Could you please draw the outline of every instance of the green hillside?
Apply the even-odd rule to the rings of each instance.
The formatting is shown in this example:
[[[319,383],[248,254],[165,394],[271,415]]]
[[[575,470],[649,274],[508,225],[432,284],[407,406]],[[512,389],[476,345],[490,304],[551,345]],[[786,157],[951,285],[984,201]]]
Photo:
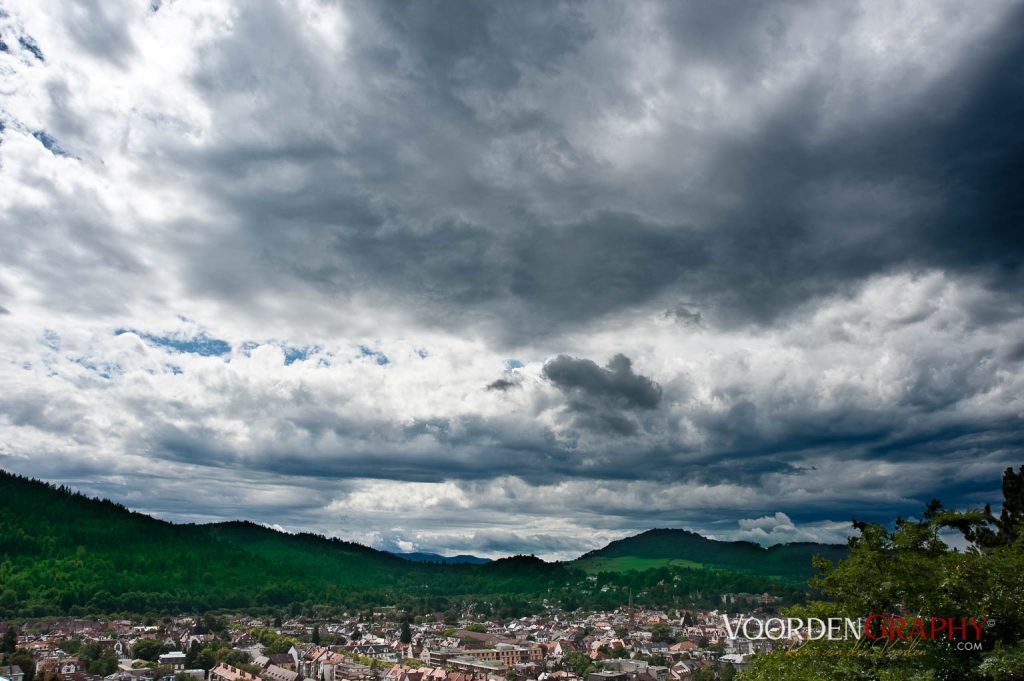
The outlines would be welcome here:
[[[569,563],[550,563],[528,556],[507,558],[482,565],[418,563],[351,542],[309,534],[288,534],[245,521],[204,525],[168,523],[130,510],[121,505],[0,471],[0,617],[129,613],[201,612],[214,609],[293,611],[333,610],[395,604],[411,612],[440,612],[454,609],[463,598],[478,601],[478,612],[507,616],[529,613],[532,601],[545,598],[569,607],[618,607],[632,592],[641,603],[681,602],[729,591],[780,591],[796,599],[804,588],[813,546],[776,551],[714,542],[686,532],[687,541],[702,548],[694,553],[680,543],[673,555],[665,555],[648,546],[649,533],[621,541]],[[600,581],[607,589],[597,590],[584,572],[608,569]],[[671,592],[664,588],[665,579],[673,585]],[[759,558],[748,563],[748,553]]]
[[[815,555],[820,555],[834,562],[845,557],[849,551],[845,545],[830,545],[810,543],[783,544],[765,548],[755,543],[740,541],[727,542],[708,539],[696,533],[681,529],[654,529],[613,542],[603,548],[587,553],[571,564],[590,573],[642,570],[666,566],[694,568],[709,568],[777,577],[781,579],[808,578],[814,574],[810,559]]]

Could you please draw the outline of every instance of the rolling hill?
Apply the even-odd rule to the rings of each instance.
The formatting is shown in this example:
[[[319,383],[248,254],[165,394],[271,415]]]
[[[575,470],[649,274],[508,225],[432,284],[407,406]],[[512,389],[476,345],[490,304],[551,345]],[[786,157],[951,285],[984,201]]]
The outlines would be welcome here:
[[[671,566],[697,569],[706,567],[786,578],[798,575],[808,578],[814,574],[810,559],[816,554],[833,561],[840,560],[848,554],[848,548],[844,545],[805,543],[781,544],[766,548],[752,542],[712,540],[694,532],[682,529],[653,529],[642,533],[612,542],[603,548],[585,554],[571,563],[589,573],[606,571],[621,572]]]
[[[839,558],[846,548],[799,544],[767,549],[742,542],[717,542],[683,530],[655,530],[622,540],[570,562],[552,564],[530,556],[516,556],[480,564],[448,564],[414,561],[358,544],[307,533],[291,534],[243,521],[208,524],[174,524],[132,511],[123,506],[0,470],[0,617],[203,611],[215,609],[301,611],[395,605],[416,613],[449,611],[462,599],[473,597],[499,616],[529,612],[531,600],[544,598],[573,607],[618,607],[626,597],[615,589],[595,590],[586,573],[601,572],[605,583],[629,585],[640,601],[683,600],[729,591],[783,590],[795,598],[804,591],[813,552]],[[670,576],[674,591],[646,591],[642,585],[662,582]]]

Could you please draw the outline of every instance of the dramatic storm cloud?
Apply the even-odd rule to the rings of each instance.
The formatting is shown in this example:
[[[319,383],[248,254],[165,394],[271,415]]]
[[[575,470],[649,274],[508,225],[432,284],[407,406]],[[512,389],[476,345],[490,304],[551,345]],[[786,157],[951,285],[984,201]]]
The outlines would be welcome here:
[[[851,516],[875,521],[916,513],[934,496],[953,507],[997,501],[1000,471],[1024,460],[1024,9],[1020,2],[476,2],[3,0],[0,25],[0,467],[81,488],[165,518],[194,521],[242,517],[291,529],[309,529],[392,549],[572,556],[633,531],[670,525],[763,542],[843,539]]]
[[[580,360],[565,356],[558,356],[543,367],[543,375],[569,396],[569,409],[577,413],[577,422],[585,427],[623,434],[633,434],[637,426],[625,416],[624,411],[639,409],[651,410],[657,407],[661,397],[661,388],[648,378],[633,374],[630,358],[618,353],[609,363],[606,369],[599,368],[592,360]]]

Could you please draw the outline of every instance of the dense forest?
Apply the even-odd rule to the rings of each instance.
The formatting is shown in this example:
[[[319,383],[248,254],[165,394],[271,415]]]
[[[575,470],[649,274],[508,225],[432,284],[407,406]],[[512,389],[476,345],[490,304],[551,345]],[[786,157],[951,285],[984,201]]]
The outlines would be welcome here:
[[[552,564],[530,556],[512,557],[481,565],[413,562],[357,544],[310,534],[288,534],[245,521],[202,525],[169,523],[141,514],[109,501],[93,499],[72,490],[0,471],[0,617],[232,610],[310,612],[320,609],[399,605],[410,612],[443,612],[471,598],[480,612],[506,616],[525,614],[541,599],[570,608],[611,608],[633,601],[655,605],[696,605],[717,603],[722,593],[769,591],[789,603],[806,597],[812,553],[835,559],[844,556],[845,547],[800,544],[768,550],[742,542],[717,542],[680,530],[657,530],[658,552],[650,548],[650,532],[616,543],[579,561]],[[636,540],[636,562],[632,567],[627,559],[630,539]]]

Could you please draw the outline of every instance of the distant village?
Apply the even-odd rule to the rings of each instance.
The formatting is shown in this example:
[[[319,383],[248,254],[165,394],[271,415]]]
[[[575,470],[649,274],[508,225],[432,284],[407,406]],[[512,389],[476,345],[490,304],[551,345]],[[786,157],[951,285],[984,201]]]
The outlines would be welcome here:
[[[747,666],[751,655],[770,651],[771,641],[727,637],[723,614],[731,621],[765,611],[773,599],[768,595],[738,594],[723,596],[723,611],[623,609],[610,612],[566,613],[550,607],[543,614],[500,622],[472,618],[471,608],[461,617],[444,616],[409,618],[391,607],[344,614],[329,620],[300,617],[282,619],[218,615],[168,617],[155,621],[63,619],[0,625],[0,681],[698,681],[730,678]]]

